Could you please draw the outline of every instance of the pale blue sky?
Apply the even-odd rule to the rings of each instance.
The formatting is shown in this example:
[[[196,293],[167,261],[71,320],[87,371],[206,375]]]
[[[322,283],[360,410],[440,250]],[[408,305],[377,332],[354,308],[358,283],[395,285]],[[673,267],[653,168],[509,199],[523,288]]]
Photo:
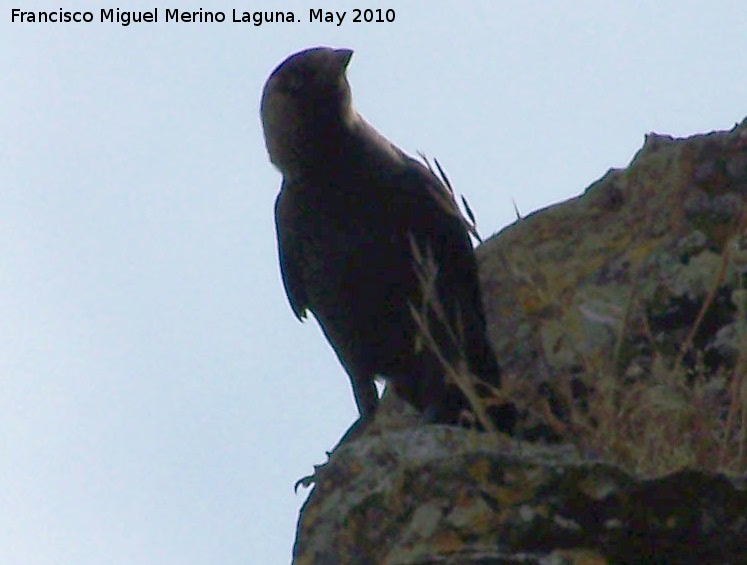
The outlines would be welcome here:
[[[513,221],[513,198],[523,214],[576,195],[611,167],[625,167],[649,131],[679,135],[730,127],[747,114],[747,17],[743,2],[660,1],[651,2],[472,2],[313,3],[264,1],[265,9],[294,10],[303,22],[254,26],[243,24],[11,24],[8,3],[0,12],[0,353],[0,564],[272,564],[289,562],[298,510],[306,495],[293,493],[292,484],[320,461],[356,416],[348,380],[313,320],[299,325],[288,307],[278,273],[272,212],[280,178],[267,161],[258,116],[259,93],[268,74],[288,53],[321,44],[355,49],[349,73],[357,108],[373,125],[408,152],[422,151],[441,160],[459,192],[467,194],[485,237]],[[342,26],[307,23],[309,7],[346,11],[363,5],[396,9],[394,24],[354,24],[350,13]],[[105,3],[122,9],[185,8],[226,11],[251,9],[256,3],[205,0],[200,3]],[[88,0],[16,2],[34,10],[97,10],[103,4]]]

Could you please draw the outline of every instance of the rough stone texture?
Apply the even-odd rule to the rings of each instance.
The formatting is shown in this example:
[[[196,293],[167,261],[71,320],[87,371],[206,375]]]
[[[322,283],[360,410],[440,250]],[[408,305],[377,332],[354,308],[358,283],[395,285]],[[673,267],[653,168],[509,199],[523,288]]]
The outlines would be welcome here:
[[[571,446],[517,445],[512,441],[464,429],[444,426],[423,426],[350,442],[335,451],[326,467],[317,473],[317,483],[302,510],[295,548],[295,564],[335,564],[384,565],[469,564],[494,565],[506,563],[549,564],[656,563],[747,563],[747,493],[744,486],[720,476],[685,471],[655,480],[638,481],[611,465],[583,460]]]
[[[747,119],[732,130],[678,139],[651,133],[627,169],[611,170],[580,196],[520,219],[478,248],[488,326],[505,373],[538,389],[575,376],[608,375],[624,386],[654,381],[652,375],[670,375],[682,382],[707,379],[715,399],[728,394],[728,383],[740,382],[746,398],[747,304]],[[657,477],[636,476],[568,445],[542,446],[457,428],[427,425],[392,394],[360,439],[342,444],[316,474],[314,488],[301,513],[294,552],[294,564],[456,564],[747,563],[747,492],[744,481],[698,470],[682,470]],[[680,405],[668,398],[674,419]]]
[[[656,353],[672,364],[681,355],[684,366],[695,366],[697,351],[709,369],[732,368],[740,347],[738,325],[744,322],[747,267],[747,235],[733,237],[744,217],[747,197],[747,119],[729,132],[718,132],[681,139],[651,133],[627,169],[609,171],[580,196],[529,215],[492,237],[478,251],[489,330],[502,365],[515,373],[552,380],[559,374],[580,373],[591,367],[608,366],[611,358],[621,372],[639,373],[649,371]],[[712,289],[715,293],[712,307],[691,340],[694,347],[683,353],[681,348],[705,298]],[[722,281],[712,288],[723,265]],[[652,333],[657,348],[653,352],[649,338]]]

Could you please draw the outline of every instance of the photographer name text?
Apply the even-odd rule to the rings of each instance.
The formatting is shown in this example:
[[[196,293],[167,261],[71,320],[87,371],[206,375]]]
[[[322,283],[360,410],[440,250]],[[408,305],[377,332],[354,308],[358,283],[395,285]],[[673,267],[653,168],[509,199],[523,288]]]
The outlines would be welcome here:
[[[231,9],[230,12],[205,10],[189,11],[177,8],[173,9],[163,9],[155,8],[145,11],[128,11],[117,8],[103,8],[98,11],[98,19],[95,11],[69,11],[61,8],[55,11],[29,11],[16,8],[11,8],[11,23],[22,24],[59,23],[110,23],[125,26],[147,23],[188,23],[207,24],[228,22],[248,24],[259,26],[268,23],[284,23],[303,22],[329,24],[340,26],[344,23],[393,23],[396,17],[394,9],[354,9],[347,11],[332,11],[310,8],[307,20],[291,11],[246,11]]]

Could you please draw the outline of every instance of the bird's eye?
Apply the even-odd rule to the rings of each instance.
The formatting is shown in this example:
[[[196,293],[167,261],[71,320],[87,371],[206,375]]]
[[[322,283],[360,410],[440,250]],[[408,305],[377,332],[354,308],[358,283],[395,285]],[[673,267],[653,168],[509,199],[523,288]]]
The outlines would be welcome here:
[[[290,92],[297,92],[301,90],[303,85],[303,78],[299,73],[294,73],[287,77],[286,86]]]

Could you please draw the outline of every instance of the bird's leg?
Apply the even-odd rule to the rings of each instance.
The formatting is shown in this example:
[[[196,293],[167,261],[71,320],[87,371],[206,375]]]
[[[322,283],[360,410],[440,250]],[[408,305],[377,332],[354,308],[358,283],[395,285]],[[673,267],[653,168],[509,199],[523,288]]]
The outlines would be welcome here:
[[[378,393],[375,384],[375,380],[373,376],[368,374],[363,374],[359,371],[349,371],[356,403],[361,419],[372,417],[377,407],[379,400]]]
[[[328,461],[319,465],[314,465],[314,473],[301,478],[294,484],[294,492],[297,492],[299,485],[308,488],[317,481],[317,476],[324,472],[325,467],[328,465],[330,455],[346,442],[353,441],[362,435],[364,431],[374,418],[374,412],[366,416],[360,416],[348,429],[331,451],[327,452]]]

